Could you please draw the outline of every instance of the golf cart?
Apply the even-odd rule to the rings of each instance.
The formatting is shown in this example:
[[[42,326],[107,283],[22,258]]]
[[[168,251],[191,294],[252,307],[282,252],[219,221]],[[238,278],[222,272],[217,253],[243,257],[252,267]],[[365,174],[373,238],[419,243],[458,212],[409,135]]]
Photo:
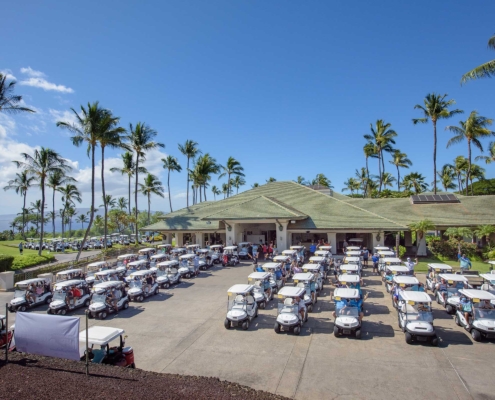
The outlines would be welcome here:
[[[392,294],[392,306],[397,309],[398,303],[401,298],[403,292],[408,291],[424,291],[420,289],[420,282],[416,277],[408,275],[394,275],[392,281],[387,281],[386,284],[387,288],[387,292]],[[393,293],[397,293],[398,297],[397,304],[395,303]],[[393,286],[389,287],[390,283]]]
[[[211,245],[210,248],[212,261],[214,264],[218,264],[222,261],[223,245]]]
[[[8,344],[12,340],[13,334],[13,328],[7,329],[6,322],[6,316],[4,315],[0,315],[0,348],[2,348]]]
[[[493,273],[489,273],[481,274],[478,276],[483,279],[483,283],[480,290],[484,290],[489,292],[495,295],[495,273],[491,272]]]
[[[407,267],[402,265],[386,265],[384,271],[383,277],[382,278],[382,282],[384,282],[388,294],[391,290],[393,285],[393,280],[394,276],[406,276],[404,275],[410,276],[409,271]]]
[[[246,259],[246,261],[249,257],[248,252],[248,248],[250,244],[249,242],[242,242],[238,244],[238,254],[240,259]]]
[[[316,289],[316,276],[313,274],[308,272],[306,273],[296,273],[293,278],[294,282],[294,286],[305,289],[304,300],[308,313],[312,312],[314,306],[317,302]]]
[[[135,254],[125,254],[117,257],[117,267],[122,267],[126,268],[126,263],[123,262],[125,261],[128,263],[137,260],[138,256]]]
[[[406,343],[410,344],[414,341],[421,342],[429,342],[434,346],[438,346],[438,340],[433,323],[433,316],[431,306],[432,301],[429,295],[425,292],[411,291],[402,291],[399,301],[398,312],[398,321],[399,327],[405,334],[405,339]]]
[[[326,279],[327,277],[328,265],[326,261],[325,257],[318,256],[314,256],[309,258],[308,264],[315,264],[321,267],[320,270],[322,275],[322,279]]]
[[[338,288],[342,288],[357,289],[359,292],[361,289],[361,280],[358,274],[342,274],[337,277],[337,286]]]
[[[323,288],[323,278],[324,272],[323,267],[319,264],[305,264],[301,267],[303,271],[304,272],[313,274],[315,279],[317,295]]]
[[[14,286],[14,297],[10,302],[8,308],[10,312],[14,312],[19,311],[23,312],[30,308],[43,304],[49,304],[52,299],[52,293],[50,289],[49,282],[42,278],[35,278],[18,282]]]
[[[129,301],[123,282],[117,281],[110,281],[93,285],[92,291],[91,302],[88,309],[89,311],[88,318],[94,318],[98,317],[102,319],[106,319],[107,315],[116,312],[116,307],[119,309],[127,309],[129,305]],[[113,300],[109,298],[112,296]]]
[[[238,264],[239,264],[239,257],[237,251],[237,246],[227,246],[223,248],[222,264],[224,267],[230,265],[234,266]]]
[[[203,270],[207,270],[209,268],[213,266],[213,263],[210,250],[209,250],[205,248],[203,249],[199,249],[197,250],[197,254],[199,257],[199,268]]]
[[[273,258],[273,262],[277,263],[281,263],[286,274],[287,279],[291,277],[292,272],[291,265],[291,257],[286,255],[278,255]]]
[[[386,264],[383,263],[381,259],[388,258],[396,258],[396,255],[394,251],[386,250],[379,250],[377,252],[380,258],[378,265],[378,271],[381,272],[385,269]]]
[[[326,263],[329,264],[330,262],[331,254],[329,251],[323,250],[317,250],[316,252],[315,250],[314,256],[318,257],[322,257],[324,258]]]
[[[333,255],[332,254],[332,246],[329,245],[319,246],[319,251],[327,251],[329,252],[329,256]]]
[[[361,261],[361,251],[359,250],[349,250],[345,252],[346,259],[349,258],[359,258],[360,263]]]
[[[229,329],[232,327],[241,326],[243,330],[248,330],[251,321],[258,316],[258,308],[254,296],[254,285],[237,284],[228,289],[228,305],[226,318],[224,322],[225,329]]]
[[[179,260],[180,266],[179,271],[184,278],[188,279],[194,276],[200,275],[199,274],[199,262],[197,266],[195,266],[195,258],[198,256],[195,254],[187,254],[179,256]]]
[[[129,283],[129,277],[133,272],[148,270],[149,268],[149,263],[146,259],[143,259],[139,260],[133,261],[127,264],[127,270],[125,276],[125,281]]]
[[[172,244],[160,244],[162,245],[158,245],[157,248],[158,252],[162,253],[163,254],[169,254],[172,248],[173,248]]]
[[[295,335],[299,335],[301,331],[304,322],[307,321],[308,316],[307,309],[305,309],[304,318],[301,315],[299,311],[299,306],[296,298],[304,298],[305,289],[301,287],[292,287],[286,286],[281,289],[278,294],[279,301],[278,306],[278,312],[276,321],[274,327],[275,332],[279,333],[282,331],[292,331]]]
[[[378,245],[374,247],[375,252],[386,251],[390,251],[390,248],[385,246]]]
[[[157,265],[158,270],[157,271],[157,281],[160,285],[162,273],[159,271],[163,271],[164,275],[162,275],[168,279],[169,284],[180,284],[182,276],[179,271],[179,262],[174,260],[169,260],[161,263]],[[162,287],[167,287],[166,280]]]
[[[280,275],[282,272],[282,264],[274,262],[270,262],[262,265],[263,270],[266,272],[270,273],[270,282],[272,289],[273,293],[277,293],[284,285],[284,282],[282,278],[278,279],[277,278],[277,271],[280,271]]]
[[[152,256],[151,255],[150,262],[150,268],[154,267],[161,262],[166,261],[169,259],[168,255],[163,253],[159,253]]]
[[[153,255],[154,255],[156,250],[153,248],[143,248],[145,249],[140,249],[138,252],[138,260],[147,260]]]
[[[197,252],[201,247],[199,244],[191,244],[186,246],[187,254],[196,254]]]
[[[265,309],[268,302],[273,299],[273,291],[271,286],[270,281],[271,274],[267,272],[252,272],[248,277],[248,284],[253,285],[254,289],[253,293],[255,301],[260,309]]]
[[[358,265],[356,264],[340,264],[339,268],[340,274],[343,274],[356,275],[360,276],[360,270]]]
[[[127,235],[120,235],[120,244],[124,246],[129,246],[130,244],[129,236]]]
[[[444,279],[447,284],[447,288],[445,292],[436,290],[436,295],[437,303],[441,305],[446,309],[447,313],[453,315],[456,311],[460,301],[460,289],[466,289],[468,284],[468,280],[464,276],[460,274],[443,273],[438,275],[439,279]]]
[[[403,265],[403,263],[400,258],[394,257],[385,257],[379,259],[379,270],[383,277],[385,271],[388,265],[389,266],[399,266]]]
[[[297,251],[292,249],[293,250],[283,250],[281,254],[284,256],[286,256],[290,257],[291,261],[291,262],[295,260],[299,265],[302,265],[304,260],[305,259],[301,258]]]
[[[428,271],[426,277],[426,282],[425,289],[435,292],[435,287],[439,280],[439,274],[453,273],[453,269],[450,265],[435,263],[429,263],[428,266]]]
[[[336,318],[334,324],[334,336],[337,337],[344,335],[350,335],[354,334],[357,339],[361,339],[361,324],[360,315],[362,311],[362,305],[360,305],[360,293],[358,289],[340,288],[336,288],[334,291],[333,296],[335,303],[335,314]]]
[[[173,248],[170,253],[170,260],[176,260],[178,261],[180,256],[183,255],[187,254],[187,250],[184,248]]]
[[[479,341],[483,338],[491,339],[495,338],[495,310],[492,303],[495,302],[495,295],[483,290],[473,289],[463,289],[459,290],[461,299],[455,315],[455,323],[459,326],[464,327],[470,334],[474,341]],[[465,317],[464,313],[469,313],[471,320],[469,324]]]
[[[91,286],[94,284],[95,280],[95,274],[98,272],[105,271],[111,269],[110,265],[105,261],[101,261],[97,262],[94,262],[87,265],[86,270],[86,277],[85,279],[88,285]],[[125,272],[125,268],[123,267],[119,267],[121,271],[116,271],[121,273],[122,274],[126,273]]]
[[[346,264],[352,265],[356,265],[358,268],[359,273],[360,273],[362,266],[361,261],[361,257],[353,256],[345,256],[343,260],[343,265],[348,265]]]
[[[306,249],[304,246],[298,245],[294,245],[296,246],[290,246],[290,250],[297,250],[298,260],[300,263],[304,263],[305,259],[305,255]]]
[[[47,312],[49,314],[55,314],[64,315],[69,311],[82,307],[88,307],[90,303],[90,293],[89,288],[85,280],[70,280],[54,284],[53,297],[49,305]],[[75,294],[74,289],[78,290]]]
[[[117,270],[112,269],[109,269],[105,270],[96,272],[93,276],[93,280],[92,287],[93,285],[101,283],[111,281],[120,281],[122,276],[122,274],[117,273]]]
[[[133,301],[142,302],[146,298],[152,295],[157,295],[159,292],[159,286],[157,282],[153,279],[153,283],[150,288],[146,282],[146,278],[152,277],[153,272],[148,270],[144,270],[142,271],[137,271],[133,273],[129,276],[129,288],[127,291],[127,296],[129,297],[129,301]]]
[[[84,279],[83,277],[83,273],[82,269],[77,268],[79,269],[73,269],[61,271],[57,273],[55,277],[55,281],[58,283],[59,282],[75,279]]]
[[[81,353],[81,361],[86,361],[86,352],[87,350],[89,360],[94,364],[105,364],[123,367],[135,368],[134,355],[132,347],[125,347],[125,339],[127,336],[123,337],[124,331],[123,329],[99,326],[93,326],[88,329],[88,342],[89,348],[85,350],[86,342],[86,330],[80,331],[79,338]],[[110,347],[109,343],[119,338],[119,345]],[[99,348],[94,348],[94,346],[99,346]]]

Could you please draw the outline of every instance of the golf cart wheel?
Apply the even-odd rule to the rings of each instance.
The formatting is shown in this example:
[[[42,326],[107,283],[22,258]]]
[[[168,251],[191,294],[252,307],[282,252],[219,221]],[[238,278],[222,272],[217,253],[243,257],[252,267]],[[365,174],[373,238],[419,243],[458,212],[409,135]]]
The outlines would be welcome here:
[[[128,309],[129,305],[129,302],[125,301],[127,302],[124,302],[123,307],[123,309]]]
[[[191,276],[189,273],[185,275],[186,280],[187,279],[191,278]]]
[[[142,302],[144,300],[144,296],[143,295],[139,295],[141,296],[138,296],[137,300],[138,302]]]
[[[158,287],[156,288],[155,289],[153,294],[156,295],[159,293],[159,288]]]
[[[24,312],[26,311],[26,306],[20,306],[17,310],[17,311]]]
[[[257,306],[255,313],[254,318],[258,317],[258,308]]]
[[[336,326],[334,326],[333,332],[335,337],[339,337],[339,328]]]
[[[50,304],[52,300],[52,297],[47,297],[45,300],[45,304]]]
[[[65,308],[63,308],[57,313],[60,315],[66,315],[67,311]]]
[[[472,329],[471,332],[471,336],[473,340],[477,342],[481,341],[481,334],[478,330],[474,329]]]
[[[296,326],[295,328],[294,326],[293,333],[296,335],[300,335],[301,331],[301,327],[300,326]]]
[[[244,330],[248,330],[249,328],[249,320],[247,320],[243,322],[242,325],[242,329]]]
[[[437,304],[441,304],[439,297],[441,294],[438,292],[437,291],[436,300]]]
[[[231,328],[231,324],[229,320],[226,318],[224,322],[224,325],[226,329],[230,329]]]
[[[280,328],[280,324],[279,324],[276,322],[275,321],[274,330],[276,333],[280,333],[281,329]]]
[[[84,303],[84,307],[87,307],[85,308],[89,307],[90,303],[90,299],[87,299]]]
[[[135,363],[132,363],[130,366],[131,369],[135,369],[136,367]]]
[[[459,318],[457,314],[456,313],[454,320],[454,322],[457,324],[455,325],[462,326]]]
[[[447,313],[449,314],[453,314],[454,309],[453,308],[451,305],[447,305],[446,308]]]
[[[99,315],[100,319],[104,320],[105,318],[106,320],[107,314],[105,311],[101,312]]]
[[[432,338],[431,343],[432,346],[438,346],[439,341],[438,340],[438,336],[437,338],[436,336]]]
[[[265,309],[266,307],[266,301],[262,301],[264,302],[261,302],[259,308],[261,309]]]
[[[405,332],[405,339],[406,343],[411,344],[413,340],[412,337],[412,336],[409,332]]]
[[[52,312],[50,308],[47,309],[47,314],[52,314]]]
[[[313,306],[312,305],[308,305],[307,309],[309,314],[311,312],[313,311]]]
[[[355,335],[356,339],[361,339],[361,329],[359,329],[355,331]]]

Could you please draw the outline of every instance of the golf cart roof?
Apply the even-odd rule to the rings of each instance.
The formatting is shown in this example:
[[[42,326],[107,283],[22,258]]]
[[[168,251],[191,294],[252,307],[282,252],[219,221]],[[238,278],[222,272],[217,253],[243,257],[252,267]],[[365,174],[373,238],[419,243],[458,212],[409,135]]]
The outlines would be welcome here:
[[[177,247],[175,248],[174,248],[170,251],[175,253],[179,252],[183,252],[187,250],[185,248]]]
[[[394,276],[393,279],[394,282],[399,284],[412,285],[419,285],[419,281],[416,277],[407,275],[403,275],[405,276]]]
[[[71,270],[66,270],[57,272],[56,276],[60,275],[62,275],[69,274],[78,273],[82,272],[82,269],[69,269]]]
[[[131,253],[127,254],[121,255],[116,258],[119,260],[123,260],[128,258],[137,257],[137,255],[136,254],[132,254]]]
[[[346,251],[346,255],[348,256],[352,256],[356,257],[357,256],[359,257],[361,255],[361,251],[356,251],[352,250],[354,251]]]
[[[325,257],[319,256],[314,256],[310,257],[309,261],[325,261]]]
[[[150,259],[154,260],[158,260],[159,259],[169,257],[165,254],[161,253],[159,254],[157,254],[150,257]]]
[[[327,256],[331,253],[329,251],[325,250],[318,250],[313,253],[317,256]]]
[[[379,250],[378,253],[381,256],[395,256],[395,252],[390,250]]]
[[[211,245],[210,248],[218,248],[223,247],[223,245],[219,245],[217,244],[215,245]]]
[[[151,251],[155,251],[155,249],[153,248],[143,248],[145,249],[141,249],[137,252],[142,253],[147,253]]]
[[[107,265],[107,262],[105,261],[97,261],[99,262],[94,262],[87,265],[87,268],[94,267],[98,267]]]
[[[15,285],[17,286],[21,286],[33,284],[35,283],[46,282],[46,279],[42,278],[34,278],[26,280],[17,282]]]
[[[129,263],[128,262],[128,266],[137,266],[147,264],[147,261],[142,259],[143,260],[139,260],[133,261]]]
[[[145,276],[151,274],[151,271],[147,270],[140,270],[142,271],[138,271],[134,272],[128,276],[131,278],[138,276],[141,277],[141,276]]]
[[[490,264],[495,265],[495,260],[491,260],[487,262]]]
[[[172,267],[177,266],[179,264],[177,260],[170,260],[162,262],[161,262],[157,264],[157,266]]]
[[[347,250],[352,251],[359,251],[360,249],[360,247],[358,246],[349,246],[348,245]]]
[[[438,275],[439,277],[444,279],[448,281],[461,282],[468,282],[468,279],[464,276],[460,274],[444,273],[442,273]]]
[[[354,262],[358,262],[360,261],[360,257],[349,256],[344,258],[344,263]]]
[[[384,257],[383,259],[382,257],[382,262],[385,263],[397,263],[401,264],[402,262],[400,258],[394,257]]]
[[[157,248],[160,248],[173,247],[171,244],[160,244],[162,245],[158,245]]]
[[[253,272],[248,276],[248,280],[249,279],[261,280],[269,278],[271,275],[270,273],[266,272]]]
[[[341,270],[344,271],[358,271],[359,268],[358,265],[354,264],[342,264],[340,267]]]
[[[262,265],[262,268],[265,269],[273,269],[280,268],[282,264],[274,262],[270,262]]]
[[[296,245],[294,246],[290,246],[290,250],[298,250],[305,249],[305,246],[300,245]]]
[[[242,246],[248,245],[251,243],[249,242],[241,242],[237,245]]]
[[[360,279],[359,275],[358,275],[343,274],[338,276],[338,281],[344,284],[348,282],[351,283],[357,283],[361,280]]]
[[[330,251],[332,248],[332,246],[328,245],[323,245],[325,246],[320,246],[319,249],[321,250]]]
[[[117,338],[125,332],[123,329],[109,327],[97,326],[93,326],[88,329],[88,344],[99,345],[105,345]],[[79,342],[86,342],[86,331],[84,330],[79,333]]]
[[[299,281],[309,281],[314,279],[314,274],[310,273],[295,273],[293,277],[294,282]]]
[[[483,274],[478,275],[482,278],[491,282],[495,281],[495,273],[486,273],[484,274]],[[459,275],[455,274],[457,275],[455,276],[459,276]]]
[[[432,301],[430,297],[427,293],[423,292],[415,291],[401,291],[401,298],[406,301],[411,301],[421,303],[431,303]]]
[[[75,280],[70,280],[57,283],[54,286],[54,290],[59,290],[65,287],[81,285],[82,284],[86,284],[86,281],[84,280],[77,280],[73,279]]]
[[[401,265],[387,265],[387,269],[393,272],[407,272],[409,271],[408,267]]]
[[[285,255],[278,255],[273,258],[274,261],[288,261],[286,260],[290,259],[290,257]]]
[[[197,252],[200,253],[209,253],[210,250],[206,248],[201,248],[203,249],[198,249]]]
[[[390,250],[390,248],[385,246],[381,246],[379,245],[374,247],[376,251],[385,251]]]
[[[96,276],[105,276],[115,274],[119,272],[115,269],[107,269],[109,270],[99,271],[94,274]]]
[[[305,264],[301,267],[303,270],[304,271],[319,271],[320,267],[319,265],[315,264]]]
[[[105,290],[110,288],[115,287],[115,288],[123,286],[123,282],[119,281],[109,281],[105,282],[99,283],[93,286],[93,291],[97,291],[100,289],[105,289]]]
[[[229,288],[228,291],[229,294],[233,293],[236,294],[246,294],[252,291],[254,287],[253,285],[243,284],[236,284]]]
[[[180,260],[184,260],[193,259],[197,256],[194,254],[184,254],[186,255],[181,255],[179,258]]]
[[[359,290],[355,289],[347,288],[336,288],[334,291],[333,297],[337,300],[342,299],[340,298],[351,299],[355,299],[360,298],[360,295]]]
[[[428,267],[435,270],[451,270],[454,269],[450,266],[446,264],[434,263],[430,263],[432,264],[428,264]]]
[[[305,289],[300,287],[294,286],[283,286],[278,292],[279,299],[281,297],[298,297],[302,295],[305,291]]]
[[[361,238],[352,238],[348,240],[350,241],[348,242],[362,242],[365,240]]]
[[[459,292],[460,293],[465,296],[472,299],[487,300],[495,300],[495,295],[487,291],[474,289],[460,289]]]
[[[282,253],[283,254],[292,255],[297,253],[297,250],[291,249],[285,249],[287,250],[283,250]]]
[[[223,248],[225,249],[223,250],[237,250],[237,246],[227,246]]]

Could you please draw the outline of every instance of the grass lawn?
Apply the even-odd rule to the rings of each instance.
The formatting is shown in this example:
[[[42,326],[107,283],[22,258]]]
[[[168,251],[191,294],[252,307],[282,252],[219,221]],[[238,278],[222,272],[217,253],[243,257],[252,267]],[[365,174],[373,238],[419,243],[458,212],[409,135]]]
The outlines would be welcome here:
[[[449,265],[453,267],[455,271],[460,271],[459,262],[455,260],[442,261],[436,258],[418,258],[419,263],[415,268],[415,272],[426,273],[428,269],[428,264],[433,263],[438,263],[445,264]],[[489,272],[490,264],[479,261],[471,261],[472,265],[472,270],[477,271],[481,273]]]

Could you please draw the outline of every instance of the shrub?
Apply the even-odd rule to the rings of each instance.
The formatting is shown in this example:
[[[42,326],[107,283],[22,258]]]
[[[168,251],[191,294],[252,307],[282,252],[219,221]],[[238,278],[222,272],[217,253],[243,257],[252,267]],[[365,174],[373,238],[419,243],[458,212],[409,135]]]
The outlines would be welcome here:
[[[401,245],[399,247],[399,258],[401,258],[405,255],[406,251],[406,247]]]
[[[27,255],[12,257],[14,258],[13,262],[11,266],[11,270],[15,270],[32,267],[38,265],[47,263],[55,260],[55,256],[50,254],[49,255],[39,256],[35,254],[31,254]]]
[[[4,255],[0,255],[0,272],[3,272],[11,270],[13,262],[14,262],[14,256]]]
[[[451,259],[457,259],[458,251],[459,244],[460,246],[461,253],[466,254],[471,260],[475,260],[482,261],[482,254],[480,250],[475,243],[463,242],[458,243],[456,240],[448,239],[450,240],[435,240],[431,241],[428,245],[429,250],[436,256],[440,259],[444,260]]]

